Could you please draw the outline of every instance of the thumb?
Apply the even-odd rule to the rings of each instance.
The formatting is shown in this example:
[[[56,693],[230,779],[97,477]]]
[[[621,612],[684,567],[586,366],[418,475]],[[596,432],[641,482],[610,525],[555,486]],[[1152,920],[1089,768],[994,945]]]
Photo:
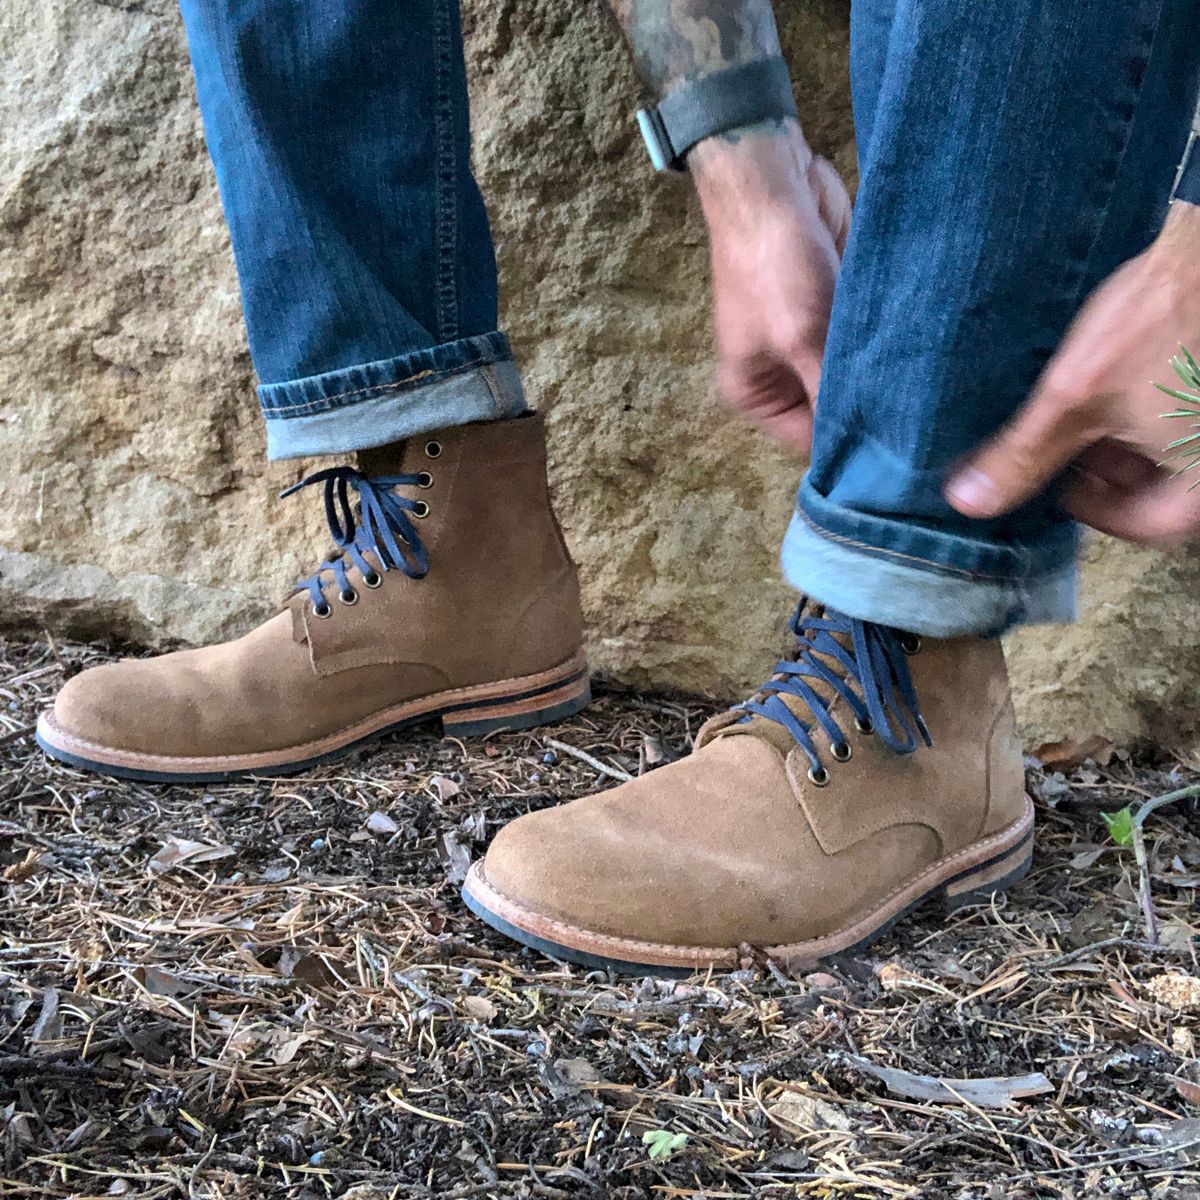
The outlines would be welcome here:
[[[1093,420],[1091,398],[1065,393],[1043,386],[1034,393],[1013,419],[955,470],[944,489],[947,501],[959,512],[970,517],[989,518],[1009,512],[1041,493],[1079,452],[1101,435]]]

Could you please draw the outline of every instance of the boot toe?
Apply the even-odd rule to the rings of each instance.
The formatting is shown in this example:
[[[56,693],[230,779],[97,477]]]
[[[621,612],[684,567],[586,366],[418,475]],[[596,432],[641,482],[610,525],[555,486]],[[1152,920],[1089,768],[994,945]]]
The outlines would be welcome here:
[[[149,753],[162,744],[161,733],[164,724],[168,722],[170,705],[161,703],[163,697],[159,696],[156,703],[148,703],[148,691],[142,684],[139,660],[127,660],[88,669],[70,679],[58,693],[51,714],[53,731],[75,741],[110,749]]]
[[[714,754],[706,750],[612,790],[520,818],[498,833],[479,872],[483,888],[496,895],[497,906],[519,916],[521,925],[544,923],[630,941],[679,946],[735,948],[742,941],[774,941],[778,935],[781,888],[795,895],[798,886],[771,868],[771,852],[762,831],[771,826],[763,807],[763,792],[750,787],[754,768],[767,773],[782,769],[769,750],[744,738],[745,745]],[[706,836],[695,835],[695,808],[710,808]],[[729,798],[743,793],[742,812]],[[713,771],[714,758],[727,770]]]

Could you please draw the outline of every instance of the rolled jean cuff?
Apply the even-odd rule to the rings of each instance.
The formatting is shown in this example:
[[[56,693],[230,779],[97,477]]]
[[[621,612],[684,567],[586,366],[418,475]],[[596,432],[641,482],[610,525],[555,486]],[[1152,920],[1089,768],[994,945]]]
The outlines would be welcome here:
[[[258,392],[266,423],[268,456],[271,460],[347,453],[481,420],[504,419],[528,411],[521,380],[507,337],[499,331],[414,351],[404,355],[292,381],[261,385]]]
[[[783,544],[781,559],[785,577],[800,592],[849,616],[939,638],[966,635],[996,636],[1020,624],[1070,622],[1077,616],[1077,526],[1068,525],[1056,531],[1039,547],[996,546],[926,529],[911,528],[889,519],[846,512],[809,489],[806,480]]]

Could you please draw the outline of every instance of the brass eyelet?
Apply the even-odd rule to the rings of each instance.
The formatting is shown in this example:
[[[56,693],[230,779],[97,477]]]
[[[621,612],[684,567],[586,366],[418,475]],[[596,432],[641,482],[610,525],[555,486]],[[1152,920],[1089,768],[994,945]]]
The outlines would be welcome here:
[[[412,511],[414,516],[419,519],[423,519],[428,516],[430,512],[430,508],[429,504],[422,500],[416,502],[416,505]]]
[[[431,440],[425,444],[425,452],[428,458],[432,459],[436,459],[440,457],[443,451],[442,444],[435,440]]]
[[[376,589],[382,585],[382,577],[379,573],[372,571],[362,577],[362,581],[365,586],[371,589]]]
[[[311,608],[313,615],[319,619],[328,619],[332,614],[332,608],[328,603],[323,601],[320,606],[312,605]]]
[[[341,603],[348,606],[352,606],[357,603],[359,598],[357,592],[351,588],[347,588],[339,593],[339,599]]]
[[[918,653],[922,646],[922,641],[919,635],[906,635],[901,638],[901,650],[907,655],[912,656]]]
[[[830,773],[825,767],[810,767],[807,774],[810,782],[815,786],[819,788],[825,787],[830,781]]]
[[[830,753],[835,760],[842,763],[849,761],[852,756],[852,748],[848,742],[833,743],[830,748]]]
[[[417,487],[424,489],[432,488],[434,482],[433,475],[427,471],[422,471],[418,473],[418,480]]]
[[[854,724],[857,731],[861,734],[866,735],[870,735],[874,733],[874,728],[873,723],[869,718],[863,719],[855,718]]]

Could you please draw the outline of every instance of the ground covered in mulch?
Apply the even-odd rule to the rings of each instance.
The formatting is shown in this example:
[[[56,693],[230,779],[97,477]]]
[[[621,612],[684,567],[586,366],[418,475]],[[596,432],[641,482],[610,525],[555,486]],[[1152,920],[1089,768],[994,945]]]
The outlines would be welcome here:
[[[1155,814],[1148,829],[1161,945],[1147,945],[1132,851],[1113,846],[1098,813],[1198,778],[1186,761],[1086,763],[1063,774],[1030,770],[1041,822],[1034,871],[1004,903],[954,914],[921,913],[866,952],[803,975],[752,960],[739,972],[680,982],[610,978],[522,952],[480,926],[458,902],[458,881],[503,822],[683,754],[709,708],[699,702],[608,692],[583,716],[551,730],[461,744],[421,732],[296,779],[200,789],[117,783],[46,763],[27,734],[63,677],[105,654],[44,638],[0,646],[0,1196],[545,1197],[1194,1197],[1200,1192],[1200,1067],[1196,1060],[1196,888],[1200,881],[1200,811],[1186,804]],[[934,1099],[910,1096],[913,1075],[959,1080],[1044,1073],[1050,1089],[996,1107],[928,1079]]]

